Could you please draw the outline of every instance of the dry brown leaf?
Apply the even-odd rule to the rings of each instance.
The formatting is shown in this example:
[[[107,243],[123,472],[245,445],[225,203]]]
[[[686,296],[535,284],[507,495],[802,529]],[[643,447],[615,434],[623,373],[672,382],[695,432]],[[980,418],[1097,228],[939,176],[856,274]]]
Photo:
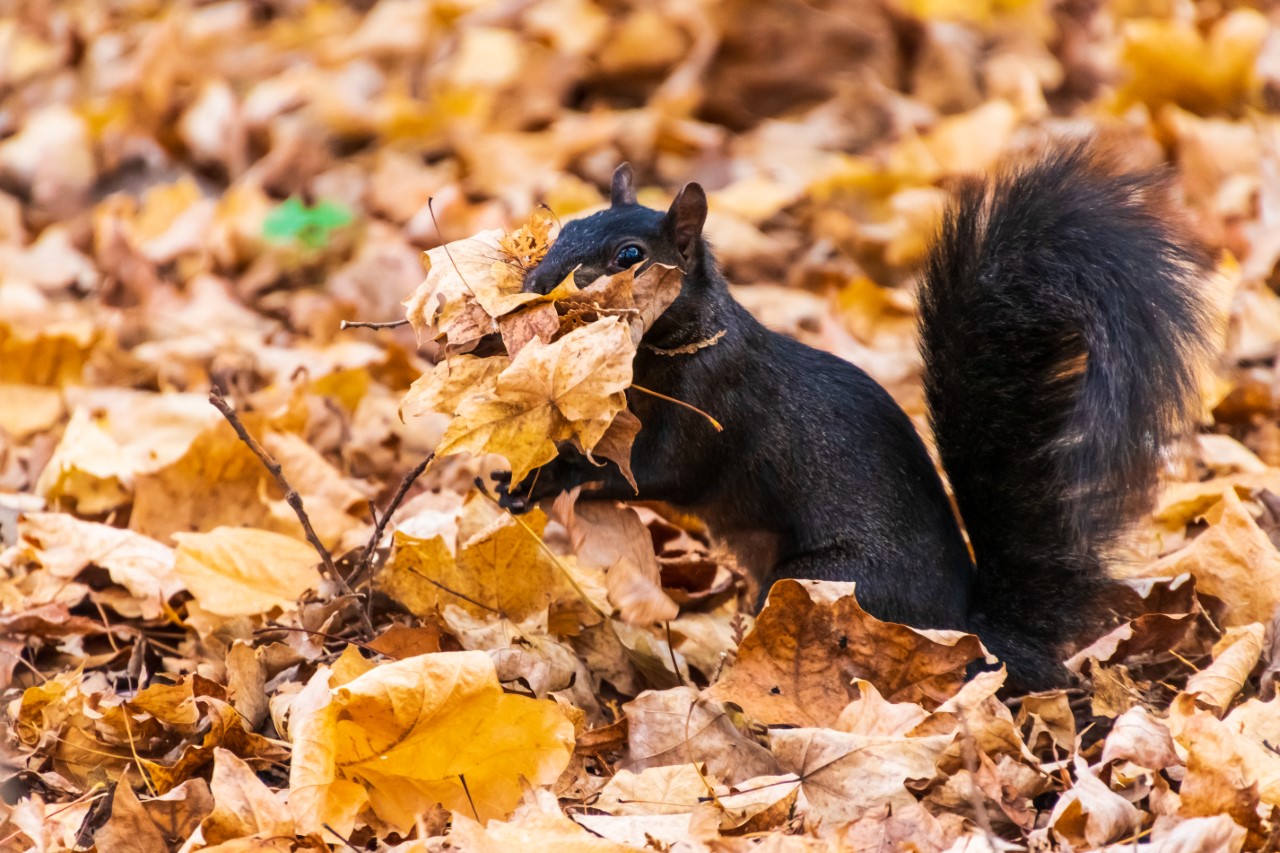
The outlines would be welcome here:
[[[1197,701],[1222,713],[1245,685],[1251,673],[1259,662],[1263,649],[1264,626],[1258,623],[1230,628],[1214,648],[1214,661],[1210,666],[1192,675],[1185,686],[1185,692],[1197,696]]]
[[[201,828],[205,841],[210,845],[250,836],[265,838],[294,835],[293,822],[289,809],[257,776],[250,766],[228,750],[219,748],[214,750],[214,767],[210,786],[213,802],[212,812],[202,821]]]
[[[955,632],[924,632],[874,619],[856,604],[853,584],[786,581],[776,582],[754,628],[740,646],[737,662],[729,674],[710,688],[709,696],[738,703],[754,718],[770,724],[832,725],[848,703],[858,696],[855,679],[870,681],[890,702],[917,702],[936,706],[961,688],[967,664],[982,654],[976,637]]]
[[[1055,806],[1050,819],[1050,825],[1055,835],[1066,843],[1096,847],[1132,834],[1141,821],[1141,812],[1119,794],[1112,791],[1094,772],[1081,757],[1074,758],[1076,783],[1064,793]]]
[[[639,492],[631,467],[632,447],[642,425],[638,418],[628,410],[624,409],[615,415],[600,439],[590,451],[589,456],[602,458],[613,462],[618,466],[619,470],[635,491]]]
[[[1187,572],[1194,574],[1199,588],[1227,603],[1226,626],[1233,626],[1266,621],[1280,608],[1280,552],[1257,524],[1233,489],[1226,489],[1219,503],[1204,515],[1209,527],[1185,548],[1149,566],[1145,571],[1151,576],[1174,576]]]
[[[872,737],[819,728],[798,728],[771,730],[770,745],[782,769],[799,777],[811,818],[829,825],[847,823],[863,818],[870,810],[887,805],[891,808],[910,806],[917,799],[905,786],[908,781],[927,782],[937,774],[936,763],[955,738],[951,735],[935,735],[923,737]]]
[[[578,502],[577,489],[557,498],[553,507],[553,517],[567,529],[573,550],[582,566],[604,570],[610,601],[618,610],[623,620],[636,625],[674,619],[678,611],[676,604],[663,592],[658,564],[649,533],[636,511],[621,504],[609,502]]]
[[[193,779],[164,795],[141,802],[127,783],[117,783],[112,801],[111,817],[93,836],[98,848],[104,850],[135,850],[141,853],[165,853],[189,837],[212,810],[214,806],[208,783],[201,779]]]
[[[754,776],[778,774],[778,763],[769,751],[742,733],[719,702],[703,698],[687,686],[661,691],[646,691],[623,707],[629,722],[628,733],[629,759],[626,768],[637,772],[653,767],[698,763],[704,766],[708,775],[730,784],[736,784]]]

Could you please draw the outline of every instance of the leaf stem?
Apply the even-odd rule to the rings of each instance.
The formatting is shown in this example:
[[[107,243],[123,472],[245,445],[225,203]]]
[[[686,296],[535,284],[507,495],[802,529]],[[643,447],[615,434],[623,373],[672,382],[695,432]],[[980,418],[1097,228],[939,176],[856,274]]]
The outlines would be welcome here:
[[[705,418],[717,432],[723,432],[723,426],[714,417],[702,410],[688,403],[635,384],[631,384],[630,388],[677,405],[687,409]]]

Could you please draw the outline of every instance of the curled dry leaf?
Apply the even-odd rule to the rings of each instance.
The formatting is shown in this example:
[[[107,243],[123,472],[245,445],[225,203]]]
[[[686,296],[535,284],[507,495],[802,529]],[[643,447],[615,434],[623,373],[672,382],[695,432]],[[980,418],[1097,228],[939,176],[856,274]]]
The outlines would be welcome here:
[[[1153,770],[1161,770],[1183,764],[1182,760],[1177,754],[1172,737],[1166,725],[1140,705],[1128,710],[1115,720],[1104,744],[1101,760],[1103,765],[1116,761],[1127,760],[1141,767]]]
[[[1261,732],[1233,724],[1232,719],[1219,720],[1213,712],[1199,708],[1193,695],[1182,692],[1171,705],[1168,726],[1175,740],[1186,752],[1186,779],[1180,793],[1184,815],[1209,815],[1232,811],[1240,806],[1240,792],[1251,791],[1253,799],[1272,806],[1280,805],[1280,757],[1267,743]]]
[[[651,536],[635,510],[615,502],[577,502],[577,489],[557,498],[553,506],[553,516],[567,529],[573,550],[582,564],[588,567],[604,570],[610,601],[618,610],[624,621],[640,624],[671,620],[678,614],[678,607],[662,590],[660,572]]]
[[[1076,783],[1064,793],[1053,810],[1050,821],[1054,834],[1065,842],[1078,847],[1082,845],[1096,847],[1132,834],[1141,822],[1141,812],[1119,794],[1112,791],[1095,773],[1081,757],[1074,758]]]
[[[889,703],[871,683],[862,679],[856,679],[851,683],[858,693],[840,713],[832,727],[842,732],[867,736],[905,735],[930,715],[918,704],[908,702],[902,703]]]
[[[1196,696],[1198,701],[1222,713],[1244,686],[1263,653],[1264,625],[1254,624],[1230,628],[1214,648],[1214,661],[1210,666],[1192,675],[1187,681],[1185,692]]]
[[[1229,606],[1225,618],[1227,627],[1268,621],[1280,606],[1280,552],[1255,521],[1234,489],[1228,487],[1222,495],[1222,501],[1204,514],[1209,527],[1183,549],[1148,567],[1151,576],[1174,576],[1188,572],[1194,574],[1199,588],[1223,600]]]
[[[101,524],[78,520],[69,515],[56,513],[27,513],[18,526],[24,556],[59,578],[72,579],[91,566],[105,569],[113,582],[124,588],[137,603],[138,614],[147,619],[157,618],[163,613],[166,601],[185,587],[174,568],[175,558],[173,549],[143,535]]]

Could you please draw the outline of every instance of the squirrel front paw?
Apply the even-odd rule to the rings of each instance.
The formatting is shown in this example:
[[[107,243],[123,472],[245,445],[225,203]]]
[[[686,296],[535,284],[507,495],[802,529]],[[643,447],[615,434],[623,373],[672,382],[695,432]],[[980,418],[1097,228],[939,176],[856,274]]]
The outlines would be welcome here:
[[[532,508],[533,502],[527,494],[528,486],[532,486],[532,475],[513,487],[511,480],[512,471],[507,471],[492,472],[491,477],[495,484],[499,506],[514,514],[523,514]]]
[[[600,478],[599,469],[589,463],[585,458],[562,455],[531,472],[518,484],[511,484],[511,471],[494,472],[491,476],[496,485],[499,505],[516,515],[530,511],[539,500],[556,496],[575,487]]]

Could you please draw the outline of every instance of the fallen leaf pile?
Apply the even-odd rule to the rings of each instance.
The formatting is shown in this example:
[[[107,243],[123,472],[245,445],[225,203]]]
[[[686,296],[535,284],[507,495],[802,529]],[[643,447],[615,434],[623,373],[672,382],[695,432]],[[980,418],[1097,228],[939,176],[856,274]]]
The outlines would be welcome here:
[[[819,4],[737,0],[479,2],[474,0],[39,1],[7,4],[0,21],[0,850],[5,851],[712,851],[1277,850],[1280,840],[1280,108],[1280,13],[1269,4],[1142,0],[836,0]],[[912,289],[941,210],[960,180],[1061,137],[1090,132],[1136,167],[1169,163],[1197,230],[1221,254],[1212,297],[1229,318],[1220,365],[1203,381],[1204,428],[1187,452],[1170,452],[1168,485],[1115,564],[1114,620],[1104,637],[1079,637],[1073,689],[1009,697],[975,637],[884,623],[860,609],[852,585],[781,581],[757,617],[743,571],[695,519],[670,506],[589,502],[572,493],[514,517],[474,483],[499,469],[529,472],[553,458],[559,441],[625,466],[639,425],[624,406],[638,336],[676,295],[678,272],[657,267],[534,295],[520,289],[562,222],[602,207],[613,168],[632,161],[642,204],[663,208],[683,181],[699,180],[709,192],[708,234],[739,299],[769,326],[859,363],[924,427]]]

